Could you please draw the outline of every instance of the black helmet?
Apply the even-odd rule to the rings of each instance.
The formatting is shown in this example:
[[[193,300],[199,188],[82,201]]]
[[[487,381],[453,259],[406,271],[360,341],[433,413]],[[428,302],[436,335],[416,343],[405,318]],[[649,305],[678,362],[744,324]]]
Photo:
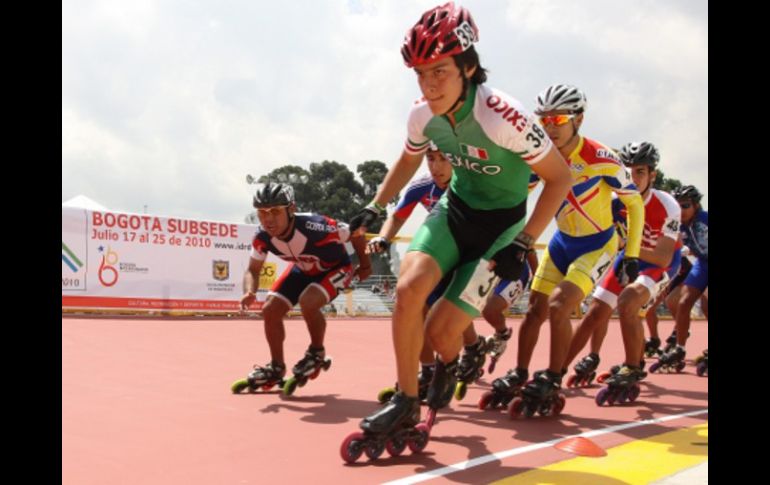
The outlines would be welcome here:
[[[689,199],[696,203],[699,203],[703,195],[692,185],[685,185],[676,188],[672,192],[673,197],[678,200]]]
[[[256,208],[294,204],[294,192],[292,186],[286,184],[269,182],[258,189],[257,190],[253,198],[253,206]]]
[[[652,143],[646,142],[629,142],[620,149],[619,156],[622,163],[627,166],[642,164],[649,166],[651,170],[655,169],[660,158],[658,150]]]

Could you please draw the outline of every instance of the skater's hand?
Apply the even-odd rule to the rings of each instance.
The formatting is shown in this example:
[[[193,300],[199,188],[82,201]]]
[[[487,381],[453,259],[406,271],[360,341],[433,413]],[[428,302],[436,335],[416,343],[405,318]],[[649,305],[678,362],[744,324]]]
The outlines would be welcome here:
[[[639,265],[638,258],[623,258],[618,269],[618,277],[620,285],[624,287],[635,281],[639,273]]]
[[[390,246],[390,242],[383,237],[379,236],[371,239],[367,244],[367,254],[376,253],[380,253],[384,252],[388,250]]]
[[[368,227],[369,227],[381,216],[385,208],[374,203],[362,209],[350,220],[349,227],[350,231],[353,236],[363,235]]]
[[[246,292],[240,300],[240,306],[241,312],[247,311],[250,305],[256,301],[256,293]]]
[[[512,243],[496,252],[491,259],[488,269],[493,270],[496,275],[503,279],[513,281],[518,280],[526,263],[526,257],[528,252],[532,250],[534,239],[527,234],[521,232],[516,237]]]

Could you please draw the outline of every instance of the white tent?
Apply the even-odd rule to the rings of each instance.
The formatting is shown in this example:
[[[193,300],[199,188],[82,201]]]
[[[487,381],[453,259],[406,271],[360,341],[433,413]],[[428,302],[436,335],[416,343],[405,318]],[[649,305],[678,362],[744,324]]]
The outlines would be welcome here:
[[[108,211],[109,209],[87,197],[83,195],[78,195],[62,203],[62,207],[68,207],[83,208],[92,210],[103,211]]]

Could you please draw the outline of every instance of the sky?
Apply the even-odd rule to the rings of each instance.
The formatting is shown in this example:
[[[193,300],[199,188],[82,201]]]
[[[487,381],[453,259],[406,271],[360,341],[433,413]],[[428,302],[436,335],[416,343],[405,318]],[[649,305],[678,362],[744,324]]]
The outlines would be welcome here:
[[[288,163],[308,168],[310,163],[333,159],[352,169],[366,160],[379,160],[390,166],[400,155],[406,135],[406,121],[412,102],[421,96],[414,72],[404,66],[399,50],[405,33],[436,0],[294,0],[287,2],[160,0],[62,0],[62,202],[82,194],[115,211],[242,223],[250,210],[253,187],[246,183],[247,173],[258,177]],[[480,33],[476,48],[489,75],[488,85],[506,92],[533,111],[536,94],[553,83],[575,84],[587,94],[588,105],[581,133],[615,148],[631,141],[650,141],[658,147],[665,175],[696,186],[705,195],[701,203],[708,209],[708,2],[675,0],[468,0],[460,3],[471,11]],[[401,232],[413,234],[425,214],[420,208]]]

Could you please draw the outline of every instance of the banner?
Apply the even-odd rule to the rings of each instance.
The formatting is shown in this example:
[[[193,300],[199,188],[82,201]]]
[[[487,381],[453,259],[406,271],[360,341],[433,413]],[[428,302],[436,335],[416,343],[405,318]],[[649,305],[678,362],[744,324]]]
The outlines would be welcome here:
[[[62,206],[62,308],[150,310],[176,310],[237,311],[242,293],[243,275],[248,266],[252,239],[257,227],[253,225],[205,221],[82,209]],[[288,264],[274,256],[269,256],[262,269],[257,301],[251,308],[259,310],[271,285]]]

